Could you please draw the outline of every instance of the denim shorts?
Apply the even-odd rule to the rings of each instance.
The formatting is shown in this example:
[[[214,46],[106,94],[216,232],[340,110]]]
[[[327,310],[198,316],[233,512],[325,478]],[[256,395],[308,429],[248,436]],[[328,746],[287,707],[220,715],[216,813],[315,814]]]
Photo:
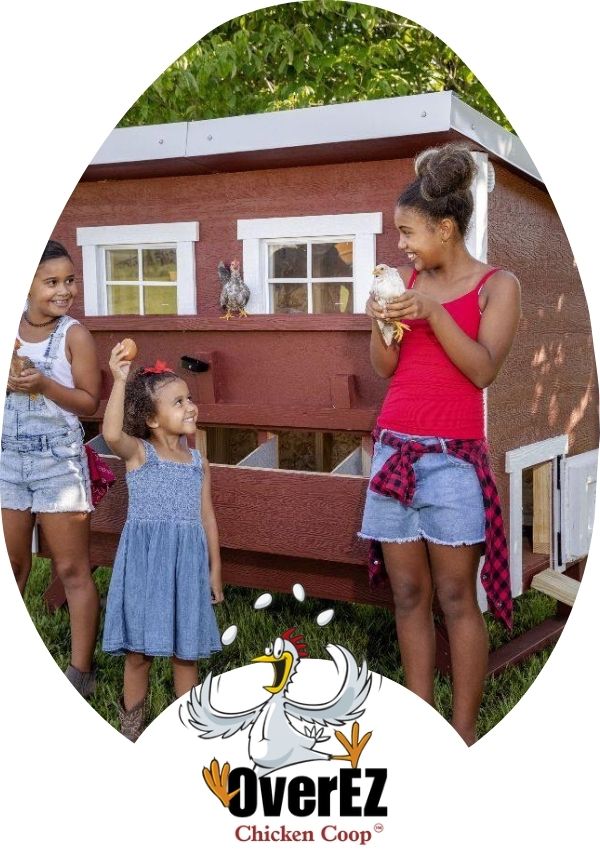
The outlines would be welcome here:
[[[443,438],[412,436],[389,431],[394,436],[416,440],[427,445],[440,442],[443,451],[423,454],[413,465],[416,482],[414,496],[410,506],[405,506],[397,498],[380,495],[368,488],[360,537],[391,543],[400,543],[426,539],[433,543],[455,546],[476,544],[485,540],[485,517],[481,487],[473,465],[448,453]],[[372,463],[371,479],[396,450],[378,440],[375,445]]]
[[[61,433],[56,433],[50,436],[37,435],[16,437],[2,436],[2,453],[0,457],[0,500],[3,508],[18,510],[28,510],[34,513],[88,512],[92,510],[90,477],[87,457],[80,430],[65,430]]]

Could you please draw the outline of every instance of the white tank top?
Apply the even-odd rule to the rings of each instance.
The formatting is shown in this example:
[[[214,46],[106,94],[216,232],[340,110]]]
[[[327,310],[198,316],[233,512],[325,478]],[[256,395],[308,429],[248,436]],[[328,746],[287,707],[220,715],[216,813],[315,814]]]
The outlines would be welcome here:
[[[73,325],[79,322],[75,319],[70,317],[68,322],[64,323],[62,336],[59,342],[57,356],[52,360],[50,373],[50,377],[58,383],[71,389],[75,386],[72,374],[71,365],[66,356],[65,348],[67,331]],[[29,342],[16,335],[21,344],[18,350],[18,355],[23,357],[28,356],[34,363],[40,363],[44,361],[44,356],[48,343],[48,338],[38,342]],[[70,428],[77,429],[79,422],[78,417],[71,412],[63,409],[50,400],[45,399],[48,406],[53,410],[60,409]]]

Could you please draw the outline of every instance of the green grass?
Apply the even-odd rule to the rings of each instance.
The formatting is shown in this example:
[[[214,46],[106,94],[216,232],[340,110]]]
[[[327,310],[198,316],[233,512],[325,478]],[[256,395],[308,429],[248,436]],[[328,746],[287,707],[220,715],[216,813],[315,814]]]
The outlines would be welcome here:
[[[330,642],[343,644],[359,659],[366,658],[370,669],[402,684],[403,680],[393,618],[389,611],[377,607],[313,599],[300,603],[288,594],[273,594],[273,601],[267,610],[255,611],[252,604],[260,592],[231,586],[226,588],[226,603],[215,607],[220,632],[233,623],[238,626],[238,635],[234,644],[200,664],[201,679],[211,670],[215,675],[248,663],[284,629],[294,626],[303,634],[311,657],[328,658],[324,645]],[[552,648],[547,648],[508,670],[487,680],[477,732],[481,737],[504,717],[530,687],[549,656]],[[64,670],[69,662],[70,639],[68,613],[65,607],[50,615],[43,601],[43,593],[49,582],[50,572],[49,561],[35,559],[25,599],[28,610],[41,637],[57,664]],[[122,689],[123,658],[105,655],[98,645],[95,656],[99,671],[97,691],[89,703],[112,725],[118,727],[116,705]],[[555,613],[556,602],[539,593],[531,591],[516,599],[513,638]],[[150,719],[154,718],[173,701],[170,662],[165,659],[156,659],[152,667],[150,690]],[[451,712],[451,685],[448,677],[436,674],[435,689],[436,707],[448,720]],[[495,649],[508,639],[503,627],[486,615],[491,648]],[[110,579],[110,569],[101,567],[93,575],[102,599],[106,596]],[[335,608],[334,620],[325,628],[318,627],[314,618],[325,608]]]

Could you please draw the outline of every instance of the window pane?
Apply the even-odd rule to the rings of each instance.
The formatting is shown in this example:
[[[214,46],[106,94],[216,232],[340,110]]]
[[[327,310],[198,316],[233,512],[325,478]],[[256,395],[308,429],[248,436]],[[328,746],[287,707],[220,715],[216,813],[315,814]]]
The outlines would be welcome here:
[[[144,314],[177,314],[177,291],[175,286],[148,286],[143,288],[144,310]]]
[[[177,281],[176,249],[172,248],[160,248],[158,249],[142,249],[143,280],[148,281]]]
[[[307,313],[308,309],[308,295],[307,286],[303,284],[272,284],[271,286],[273,313]]]
[[[107,285],[107,307],[109,315],[126,314],[139,314],[140,310],[139,305],[139,287],[136,285]]]
[[[345,283],[313,283],[313,313],[351,313],[353,309],[352,285]]]
[[[269,278],[307,278],[307,244],[290,244],[288,245],[269,245]]]
[[[138,252],[136,249],[110,249],[106,251],[106,268],[107,280],[116,281],[139,281]]]
[[[312,276],[316,278],[339,277],[351,277],[353,273],[353,246],[351,242],[341,242],[339,243],[314,243],[312,246],[313,255]]]

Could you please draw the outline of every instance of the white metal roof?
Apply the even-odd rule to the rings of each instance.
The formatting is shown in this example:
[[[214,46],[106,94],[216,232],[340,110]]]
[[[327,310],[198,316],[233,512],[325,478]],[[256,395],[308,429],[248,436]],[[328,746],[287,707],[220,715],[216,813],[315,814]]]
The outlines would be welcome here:
[[[463,102],[450,91],[398,97],[190,122],[121,128],[113,130],[92,160],[91,166],[212,156],[255,151],[265,151],[315,145],[324,145],[455,131],[534,179],[541,181],[541,177],[520,139]]]

